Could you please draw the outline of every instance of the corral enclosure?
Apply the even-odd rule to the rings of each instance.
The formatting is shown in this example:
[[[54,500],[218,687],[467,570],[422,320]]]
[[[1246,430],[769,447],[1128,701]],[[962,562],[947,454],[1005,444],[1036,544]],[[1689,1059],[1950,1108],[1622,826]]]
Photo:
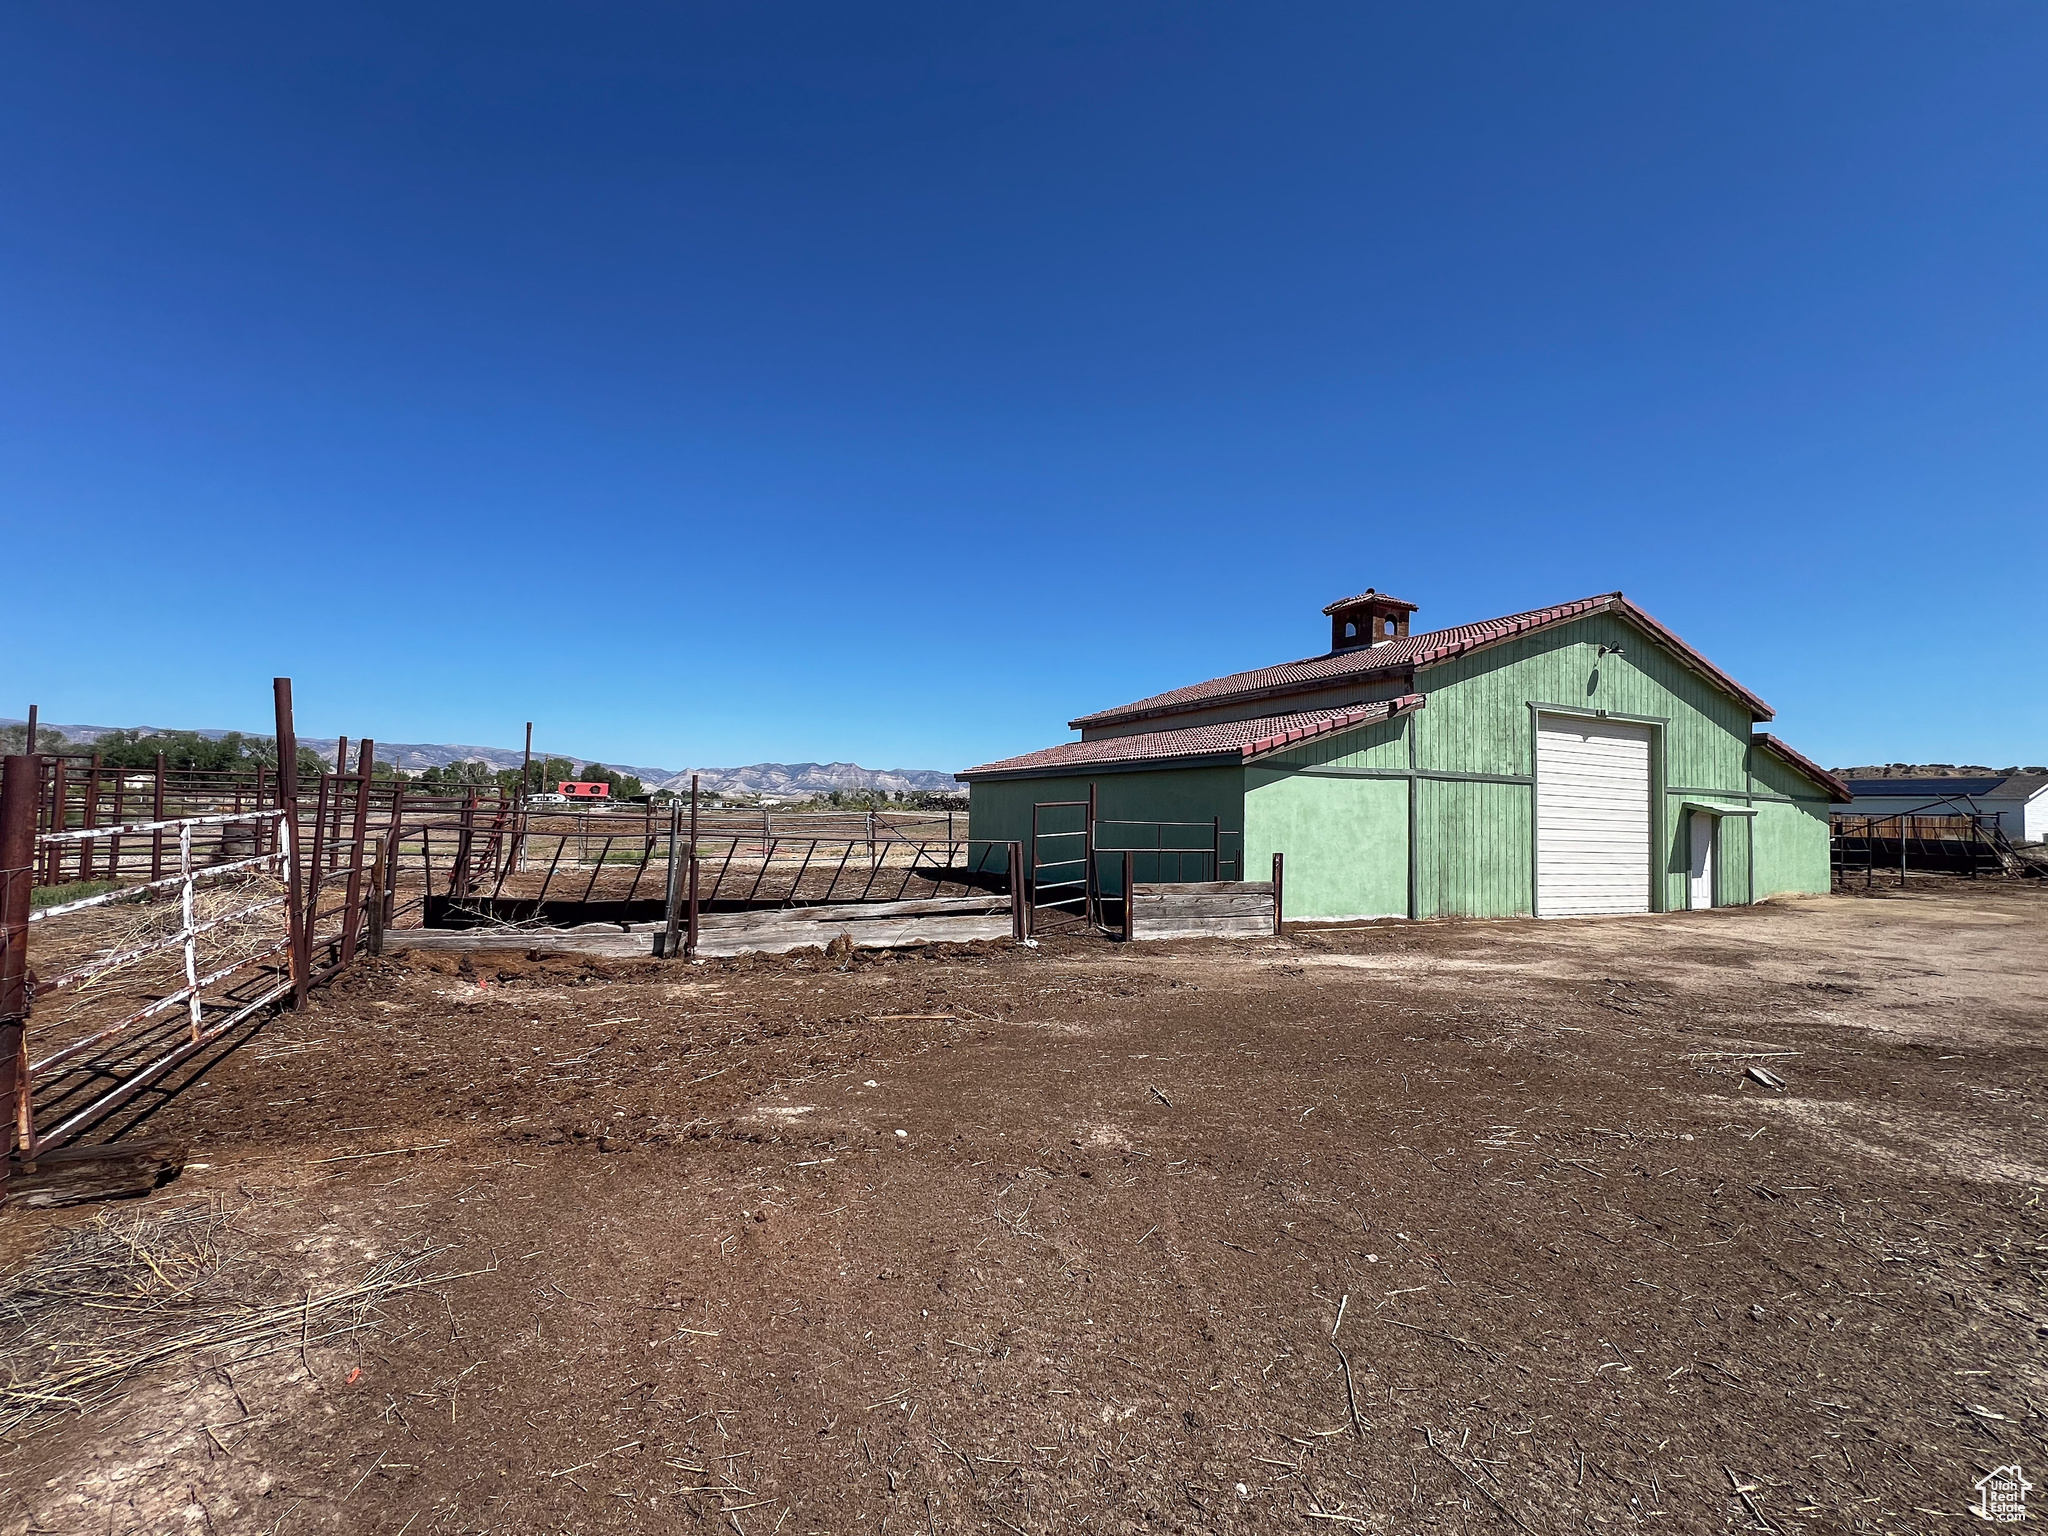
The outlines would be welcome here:
[[[1123,946],[1086,933],[1041,943],[672,963],[498,951],[362,959],[158,1111],[151,1128],[191,1142],[196,1166],[150,1199],[92,1213],[14,1211],[0,1228],[16,1290],[137,1242],[191,1298],[111,1267],[104,1282],[167,1338],[211,1335],[232,1300],[253,1336],[129,1369],[87,1413],[42,1407],[18,1423],[0,1502],[25,1529],[686,1530],[1491,1530],[1952,1530],[1993,1466],[2040,1459],[2043,1189],[2038,1117],[2048,913],[2034,884],[1946,885],[1654,918],[1400,926]],[[49,1379],[47,1345],[74,1367],[112,1356],[101,1311],[44,1298],[9,1361],[16,1394]]]

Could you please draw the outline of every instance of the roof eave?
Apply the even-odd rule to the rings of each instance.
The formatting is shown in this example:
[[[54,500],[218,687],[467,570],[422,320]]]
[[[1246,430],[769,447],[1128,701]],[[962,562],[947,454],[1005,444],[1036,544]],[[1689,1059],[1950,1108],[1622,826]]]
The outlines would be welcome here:
[[[953,777],[967,783],[1011,779],[1081,776],[1163,768],[1234,766],[1243,760],[1238,749],[1224,749],[1210,753],[1126,759],[1104,762],[1040,765],[1022,768],[1006,768],[998,764],[961,770]]]
[[[1426,705],[1426,696],[1409,694],[1388,702],[1389,707],[1383,711],[1374,706],[1309,727],[1301,728],[1246,745],[1241,751],[1243,761],[1249,763],[1321,737],[1341,734],[1371,725],[1385,723],[1414,713]]]
[[[1782,762],[1808,777],[1821,787],[1827,790],[1833,803],[1852,803],[1856,797],[1846,781],[1807,758],[1771,733],[1759,731],[1753,739]]]

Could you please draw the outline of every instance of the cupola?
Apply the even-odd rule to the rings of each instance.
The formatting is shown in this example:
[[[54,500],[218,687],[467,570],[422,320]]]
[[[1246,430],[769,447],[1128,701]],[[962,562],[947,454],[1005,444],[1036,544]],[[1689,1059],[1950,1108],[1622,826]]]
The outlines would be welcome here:
[[[1408,636],[1410,627],[1409,616],[1418,609],[1416,605],[1368,588],[1364,593],[1331,604],[1322,611],[1332,620],[1332,652],[1370,647]]]

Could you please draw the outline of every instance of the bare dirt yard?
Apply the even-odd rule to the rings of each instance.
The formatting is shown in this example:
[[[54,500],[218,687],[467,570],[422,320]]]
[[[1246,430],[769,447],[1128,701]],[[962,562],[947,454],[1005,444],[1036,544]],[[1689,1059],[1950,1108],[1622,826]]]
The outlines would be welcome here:
[[[2043,1482],[2048,1300],[2043,1294],[2048,891],[1988,882],[1650,918],[1302,930],[1283,940],[1121,946],[1096,940],[699,964],[396,956],[368,963],[207,1070],[145,1127],[188,1140],[193,1167],[148,1200],[0,1217],[10,1432],[0,1450],[0,1517],[11,1532],[839,1532],[1386,1531],[1965,1531],[1976,1478],[2013,1462]],[[200,1315],[252,1317],[243,1342],[197,1349]],[[122,1359],[122,1339],[151,1341],[119,1384],[76,1363]]]

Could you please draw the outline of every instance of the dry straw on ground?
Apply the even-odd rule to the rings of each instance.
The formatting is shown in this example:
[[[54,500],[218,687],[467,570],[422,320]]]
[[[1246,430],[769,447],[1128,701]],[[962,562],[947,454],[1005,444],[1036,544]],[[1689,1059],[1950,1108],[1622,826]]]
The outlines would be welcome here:
[[[277,1270],[242,1247],[228,1213],[219,1204],[197,1203],[167,1209],[100,1212],[91,1222],[69,1230],[0,1283],[0,1435],[24,1434],[56,1414],[86,1411],[112,1398],[133,1375],[148,1368],[192,1362],[232,1363],[283,1350],[303,1350],[367,1330],[379,1320],[381,1305],[393,1296],[461,1276],[421,1276],[420,1270],[440,1249],[379,1259],[355,1284],[313,1284],[293,1298],[293,1285]]]

